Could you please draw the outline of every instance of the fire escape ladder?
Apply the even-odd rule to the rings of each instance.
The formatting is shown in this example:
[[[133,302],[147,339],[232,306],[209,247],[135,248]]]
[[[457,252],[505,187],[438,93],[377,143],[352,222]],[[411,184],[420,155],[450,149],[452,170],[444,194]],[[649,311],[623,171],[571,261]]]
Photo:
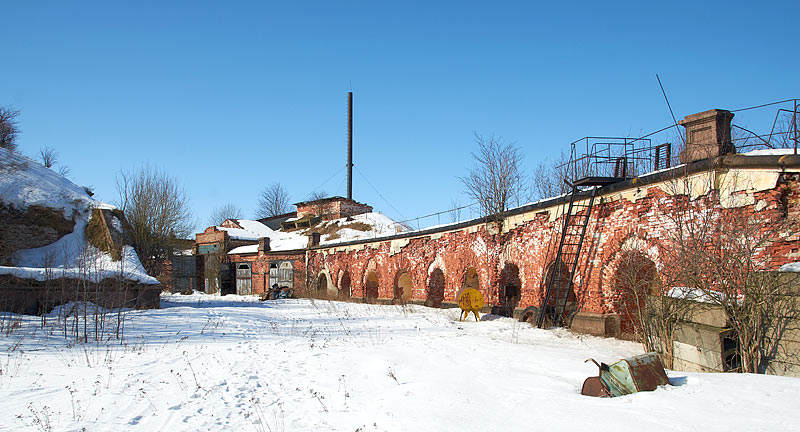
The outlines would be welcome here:
[[[577,186],[573,186],[570,196],[569,206],[565,215],[565,219],[555,260],[551,268],[546,275],[548,278],[545,296],[538,319],[538,327],[543,328],[547,316],[551,317],[553,325],[557,326],[561,324],[572,287],[586,230],[590,217],[597,189],[593,187],[589,195],[582,193]],[[568,269],[568,276],[565,281],[561,276],[561,269]],[[550,298],[555,295],[555,305],[550,307]],[[588,197],[588,204],[584,203]]]

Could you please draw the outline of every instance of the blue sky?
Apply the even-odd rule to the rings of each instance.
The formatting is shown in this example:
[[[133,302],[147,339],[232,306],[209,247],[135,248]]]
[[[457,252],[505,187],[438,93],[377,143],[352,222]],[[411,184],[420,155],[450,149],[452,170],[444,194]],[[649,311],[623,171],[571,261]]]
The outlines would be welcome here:
[[[21,110],[19,149],[30,156],[46,145],[56,148],[74,183],[93,186],[98,199],[115,201],[114,179],[119,171],[147,163],[168,171],[185,186],[201,230],[213,206],[233,202],[253,217],[260,189],[280,180],[296,203],[319,186],[329,194],[345,195],[346,93],[352,88],[355,95],[354,146],[354,198],[398,220],[448,209],[452,200],[469,203],[457,178],[469,168],[474,132],[515,142],[525,153],[524,169],[530,173],[540,159],[554,156],[574,140],[587,135],[638,136],[672,123],[654,74],[660,74],[677,117],[713,108],[734,109],[799,96],[796,20],[800,11],[797,1],[751,2],[619,2],[396,2],[15,2],[4,2],[0,39],[4,40],[0,103]],[[770,128],[768,119],[739,117],[754,129]]]

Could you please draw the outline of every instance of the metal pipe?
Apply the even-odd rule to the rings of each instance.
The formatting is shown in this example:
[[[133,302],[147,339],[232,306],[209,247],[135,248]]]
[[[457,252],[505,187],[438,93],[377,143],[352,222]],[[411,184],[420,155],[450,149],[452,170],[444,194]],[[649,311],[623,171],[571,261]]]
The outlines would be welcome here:
[[[352,121],[353,93],[348,91],[348,122],[347,141],[348,139],[347,148],[347,172],[347,199],[352,201],[352,169],[353,165],[352,160],[352,131],[353,133]]]

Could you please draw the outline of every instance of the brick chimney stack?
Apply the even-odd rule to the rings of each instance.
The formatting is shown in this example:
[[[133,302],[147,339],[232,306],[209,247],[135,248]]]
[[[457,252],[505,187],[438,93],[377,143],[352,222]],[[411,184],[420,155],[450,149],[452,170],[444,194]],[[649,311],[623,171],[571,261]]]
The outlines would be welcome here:
[[[267,252],[271,250],[270,242],[270,238],[266,237],[260,237],[258,241],[258,253],[262,253]]]
[[[312,247],[320,245],[321,235],[319,232],[312,232],[309,237],[308,242],[308,247]]]
[[[735,149],[731,139],[731,121],[734,116],[730,111],[717,109],[707,111],[687,116],[678,123],[686,128],[686,148],[679,154],[680,163],[688,163],[704,159],[712,158],[730,153],[735,153]]]

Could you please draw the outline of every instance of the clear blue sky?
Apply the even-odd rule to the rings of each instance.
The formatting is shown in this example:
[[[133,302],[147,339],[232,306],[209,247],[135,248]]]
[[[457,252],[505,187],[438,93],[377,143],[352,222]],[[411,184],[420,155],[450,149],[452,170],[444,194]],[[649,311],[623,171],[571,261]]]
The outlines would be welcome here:
[[[468,203],[457,177],[468,170],[475,132],[514,141],[525,152],[525,169],[530,172],[539,160],[556,154],[574,140],[587,135],[638,136],[672,123],[654,74],[661,75],[677,118],[711,108],[732,109],[800,96],[797,19],[800,15],[800,1],[751,2],[582,2],[347,2],[64,2],[10,1],[1,6],[0,104],[20,109],[20,151],[33,156],[44,145],[56,148],[74,183],[93,186],[99,199],[114,202],[116,173],[148,162],[178,178],[188,193],[201,230],[213,206],[232,201],[252,217],[261,188],[280,180],[296,203],[346,165],[346,91],[355,92],[354,198],[398,220],[449,208],[451,199]],[[345,195],[344,170],[321,187],[329,194]],[[360,173],[384,196],[378,196]]]

